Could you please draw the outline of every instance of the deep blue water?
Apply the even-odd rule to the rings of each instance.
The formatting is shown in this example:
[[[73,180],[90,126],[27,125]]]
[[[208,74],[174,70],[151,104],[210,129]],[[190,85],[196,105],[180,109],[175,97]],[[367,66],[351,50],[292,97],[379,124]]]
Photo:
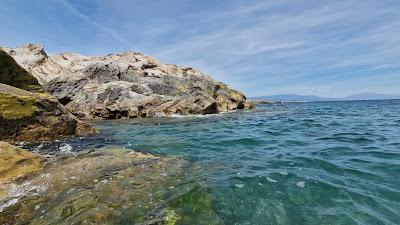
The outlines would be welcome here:
[[[91,142],[87,145],[122,145],[129,149],[163,155],[170,155],[183,157],[202,167],[202,172],[193,182],[200,181],[206,183],[205,190],[213,197],[213,211],[227,224],[267,224],[298,225],[305,224],[320,225],[325,224],[400,225],[400,100],[380,101],[327,102],[315,103],[289,103],[273,105],[261,105],[255,110],[209,116],[160,119],[101,121],[92,123],[102,132],[102,141]]]

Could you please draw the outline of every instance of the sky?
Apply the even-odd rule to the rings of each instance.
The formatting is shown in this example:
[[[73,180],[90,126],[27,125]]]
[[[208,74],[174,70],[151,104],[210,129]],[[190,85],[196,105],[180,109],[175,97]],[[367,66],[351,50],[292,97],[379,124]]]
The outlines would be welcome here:
[[[60,0],[45,0],[37,1],[15,0],[0,0],[0,46],[13,47],[28,43],[44,44],[46,53],[53,54],[66,51],[87,55],[102,55],[130,50],[139,51],[156,58],[161,62],[189,66],[200,69],[214,78],[242,91],[248,96],[260,96],[278,94],[309,94],[327,97],[340,97],[356,93],[371,92],[386,94],[400,94],[400,0],[217,0]]]

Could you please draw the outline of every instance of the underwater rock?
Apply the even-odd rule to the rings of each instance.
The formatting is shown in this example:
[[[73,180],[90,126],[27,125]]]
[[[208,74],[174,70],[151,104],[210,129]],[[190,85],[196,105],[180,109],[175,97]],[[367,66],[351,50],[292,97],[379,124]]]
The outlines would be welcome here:
[[[0,215],[0,224],[116,224],[222,224],[222,222],[212,209],[212,201],[205,189],[196,183],[190,182],[190,173],[195,173],[196,169],[187,161],[176,158],[162,158],[118,148],[81,151],[77,156],[63,157],[56,160],[49,160],[39,175],[8,186],[0,198],[0,207],[4,207]],[[13,198],[13,190],[19,190],[17,200],[13,202],[5,202],[5,199]],[[163,177],[159,174],[168,174]]]
[[[193,114],[209,114],[238,109],[245,109],[255,107],[252,103],[246,101],[246,97],[240,92],[231,88],[220,82],[215,81],[209,76],[196,69],[169,64],[162,64],[153,58],[137,52],[126,52],[95,57],[91,56],[84,56],[72,53],[62,53],[50,56],[45,53],[43,47],[39,45],[28,44],[15,48],[2,48],[30,73],[37,78],[40,84],[63,104],[71,112],[78,117],[89,118],[105,118],[110,119],[144,117],[165,116],[176,114],[184,115]]]
[[[23,192],[22,188],[18,188],[15,183],[39,172],[43,169],[44,163],[43,165],[44,160],[41,156],[34,154],[5,142],[0,142],[0,213],[7,207],[17,203],[19,198]]]

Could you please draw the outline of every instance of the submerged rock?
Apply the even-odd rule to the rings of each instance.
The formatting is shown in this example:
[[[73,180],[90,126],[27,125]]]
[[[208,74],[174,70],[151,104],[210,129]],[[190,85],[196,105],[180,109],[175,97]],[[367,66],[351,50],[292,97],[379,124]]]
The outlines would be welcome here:
[[[173,114],[187,115],[192,114],[211,114],[230,110],[251,108],[255,106],[248,102],[242,93],[214,80],[207,75],[193,68],[161,63],[151,57],[135,52],[127,52],[97,57],[84,56],[72,53],[65,53],[49,56],[45,53],[42,46],[29,44],[15,48],[2,48],[9,54],[23,67],[38,79],[41,85],[61,102],[70,111],[77,116],[87,118],[123,118],[165,116]]]
[[[84,151],[73,157],[64,157],[60,159],[48,160],[40,174],[5,186],[0,197],[0,206],[2,210],[0,214],[0,224],[124,224],[222,224],[222,222],[212,210],[212,201],[205,188],[198,184],[191,182],[191,175],[197,170],[189,162],[176,158],[162,158],[117,148],[108,148],[106,149]],[[159,174],[168,174],[163,177]]]
[[[0,213],[6,208],[18,202],[19,197],[22,195],[23,191],[22,189],[16,187],[15,183],[43,170],[43,159],[41,156],[31,153],[19,148],[9,144],[5,142],[0,142]],[[3,224],[2,221],[0,220],[0,224]]]
[[[87,135],[95,131],[87,124],[80,121],[74,116],[66,110],[64,106],[60,104],[56,98],[43,91],[35,78],[22,68],[8,55],[0,50],[0,140],[17,141],[32,141],[51,140],[61,136],[76,135]]]

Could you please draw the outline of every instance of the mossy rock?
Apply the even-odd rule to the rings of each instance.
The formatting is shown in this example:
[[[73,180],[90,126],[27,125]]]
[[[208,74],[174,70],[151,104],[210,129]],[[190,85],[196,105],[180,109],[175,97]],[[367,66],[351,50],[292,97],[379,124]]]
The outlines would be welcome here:
[[[36,103],[38,99],[35,95],[29,96],[19,96],[0,92],[0,116],[4,118],[6,120],[13,120],[20,119],[28,117],[33,117],[35,113],[39,113],[39,109],[35,106],[34,107],[35,101]]]
[[[17,147],[4,142],[0,142],[0,183],[7,183],[19,178],[27,176],[31,174],[39,171],[43,169],[42,158],[39,156],[27,151]]]
[[[78,120],[71,114],[53,97],[46,93],[36,93],[30,92],[3,84],[0,84],[0,140],[15,141],[43,141],[52,140],[62,136],[77,135],[84,135],[96,132],[90,126]]]
[[[0,49],[0,140],[15,141],[33,141],[52,140],[61,136],[78,135],[84,135],[93,133],[96,131],[88,125],[78,120],[61,105],[55,97],[53,97],[48,93],[44,92],[36,78],[31,75],[24,69],[7,53]]]

